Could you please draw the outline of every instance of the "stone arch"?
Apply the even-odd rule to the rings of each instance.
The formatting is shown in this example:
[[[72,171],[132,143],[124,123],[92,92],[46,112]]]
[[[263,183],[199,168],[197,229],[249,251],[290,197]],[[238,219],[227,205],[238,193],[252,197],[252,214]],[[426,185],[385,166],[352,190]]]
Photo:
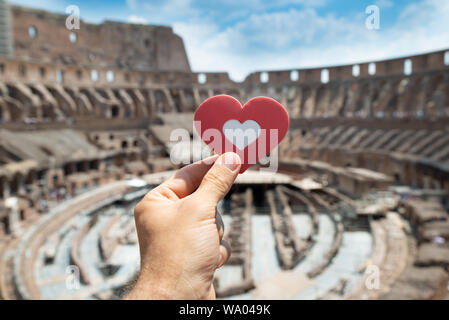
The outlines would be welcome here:
[[[165,113],[170,111],[170,108],[168,100],[163,91],[159,89],[156,89],[155,91],[154,89],[155,105],[156,112]]]
[[[48,119],[54,120],[57,116],[58,112],[55,99],[44,89],[39,85],[29,85],[29,87],[31,91],[35,96],[39,98],[42,111],[42,117]],[[47,96],[50,95],[50,97]]]
[[[328,114],[328,108],[329,104],[328,102],[330,90],[329,85],[319,85],[316,92],[315,109],[315,116],[323,116],[324,114]]]
[[[113,118],[119,118],[123,116],[121,112],[121,108],[117,105],[115,104],[110,106],[110,117]]]
[[[28,110],[28,112],[25,116],[37,118],[39,119],[42,118],[42,110],[40,106],[40,102],[39,98],[34,95],[31,91],[29,87],[28,87],[22,83],[10,83],[6,85],[8,90],[9,96],[17,100],[23,106],[24,110]]]
[[[65,115],[70,116],[72,117],[76,115],[77,107],[76,109],[76,104],[73,98],[66,92],[65,88],[58,84],[56,85],[48,86],[46,87],[47,89],[52,95],[56,101],[61,110]]]
[[[37,173],[36,169],[30,169],[28,173],[26,175],[24,179],[24,183],[27,185],[30,185],[35,183],[37,177]]]
[[[201,89],[200,91],[199,89],[199,93],[200,103],[201,103],[208,98],[209,98],[209,92],[205,89]]]
[[[135,107],[134,103],[131,98],[126,92],[124,89],[113,89],[112,92],[116,101],[118,102],[118,105],[121,110],[120,114],[122,118],[126,118],[133,117],[135,114]]]
[[[143,88],[141,89],[139,89],[144,98],[145,103],[145,107],[149,118],[152,118],[154,114],[154,107],[155,103],[154,94],[152,90]]]
[[[11,120],[11,116],[9,110],[5,101],[0,97],[0,123],[8,122]]]
[[[9,196],[9,188],[8,179],[5,175],[1,175],[3,176],[0,176],[0,199],[3,199]]]
[[[77,88],[69,87],[65,87],[64,90],[67,94],[73,101],[75,105],[74,106],[75,110],[74,111],[74,116],[87,115],[91,113],[92,111],[92,107],[90,103],[87,98],[84,95],[80,94]]]
[[[109,109],[109,105],[110,105],[109,101],[102,96],[97,90],[96,88],[89,87],[87,88],[80,88],[80,94],[84,94],[86,96],[90,103],[93,108],[92,113],[97,116],[104,117]]]
[[[195,102],[195,98],[193,90],[191,88],[187,88],[182,90],[183,106],[183,111],[193,111],[198,107]]]
[[[0,82],[0,104],[3,108],[3,118],[8,121],[19,121],[23,119],[24,115],[24,107],[20,102],[9,95],[9,89],[5,84]]]
[[[368,82],[364,82],[362,81],[359,86],[358,88],[355,106],[354,110],[356,114],[360,114],[360,116],[365,117],[369,116],[370,112],[369,107],[366,102],[367,102],[366,99],[369,95],[369,84]]]
[[[134,88],[126,90],[127,93],[131,98],[135,107],[135,116],[139,117],[143,116],[144,117],[148,117],[148,111],[146,107],[146,105],[145,98],[140,89]]]
[[[182,95],[181,90],[177,89],[171,89],[170,88],[169,93],[174,104],[175,110],[177,112],[182,112],[183,108],[182,102]]]
[[[24,177],[21,172],[17,172],[11,177],[10,184],[10,190],[11,194],[16,194],[21,191],[23,187]]]
[[[80,92],[78,92],[78,100],[80,104],[81,108],[80,109],[80,114],[85,115],[90,115],[95,114],[95,110],[93,105],[90,100],[88,95],[84,93]]]

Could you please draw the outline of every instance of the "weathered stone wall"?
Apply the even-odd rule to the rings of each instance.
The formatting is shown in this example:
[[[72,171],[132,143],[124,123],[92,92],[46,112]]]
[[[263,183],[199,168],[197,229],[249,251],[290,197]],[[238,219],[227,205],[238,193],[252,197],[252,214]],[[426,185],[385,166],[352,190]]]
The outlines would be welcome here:
[[[252,82],[253,75],[248,76],[247,81],[240,83],[232,82],[226,73],[156,72],[122,68],[94,67],[31,62],[0,58],[0,106],[2,123],[21,122],[25,117],[54,119],[58,117],[58,108],[66,108],[59,116],[63,118],[95,117],[99,119],[118,118],[154,118],[157,114],[169,112],[192,112],[204,99],[217,94],[229,94],[244,102],[255,96],[263,95],[272,97],[286,106],[292,119],[320,119],[325,122],[331,119],[397,119],[404,118],[421,119],[438,117],[445,118],[449,115],[449,70],[444,64],[440,65],[440,69],[415,72],[409,75],[401,74],[371,76],[334,80],[327,83],[316,82],[289,81],[284,77],[285,82],[270,78],[268,83]],[[421,56],[420,60],[431,61],[444,56],[442,52]],[[26,103],[31,104],[31,108],[21,110]],[[113,79],[107,77],[108,73],[113,73]],[[91,78],[94,72],[98,78]]]
[[[145,70],[152,70],[191,71],[182,39],[174,33],[171,27],[160,26],[138,25],[106,21],[101,24],[91,24],[81,21],[79,30],[67,30],[66,25],[67,15],[58,14],[16,6],[12,6],[12,12],[13,34],[15,50],[14,57],[19,60],[58,63],[62,64],[96,66],[104,66]],[[73,32],[76,36],[76,40],[72,42],[69,35]],[[33,36],[29,31],[33,28]]]
[[[213,95],[229,94],[244,102],[255,96],[263,95],[272,97],[286,106],[292,120],[289,133],[281,147],[281,156],[285,159],[301,158],[326,163],[335,169],[334,180],[338,182],[339,169],[347,166],[365,168],[391,176],[398,182],[421,187],[448,188],[447,177],[449,156],[447,126],[449,111],[449,51],[440,51],[422,55],[358,64],[356,74],[352,65],[310,69],[258,72],[251,73],[242,83],[233,82],[225,72],[205,73],[190,72],[182,40],[167,27],[132,25],[108,22],[98,25],[82,23],[75,42],[69,42],[70,31],[65,28],[65,16],[36,10],[13,7],[13,26],[16,49],[15,58],[0,58],[0,127],[14,131],[71,128],[89,132],[89,141],[104,150],[117,150],[124,154],[113,161],[115,165],[122,167],[125,159],[133,165],[121,172],[141,172],[142,165],[152,169],[165,167],[164,159],[144,160],[150,154],[162,155],[164,150],[152,145],[148,139],[149,127],[164,124],[164,117],[192,113],[201,102]],[[2,194],[17,193],[15,179],[11,176],[2,188]],[[49,188],[62,183],[65,173],[56,181],[46,181]],[[15,160],[0,153],[0,160],[7,164]],[[412,64],[411,74],[406,74],[404,66],[406,61]],[[112,178],[120,175],[112,168],[105,176]],[[34,27],[34,38],[29,33],[29,27]],[[80,175],[76,183],[86,180]],[[323,72],[328,74],[327,81],[322,77]]]
[[[4,0],[0,0],[0,56],[5,57],[12,57],[13,51],[11,27],[10,11],[9,4]]]
[[[425,71],[448,69],[449,65],[445,57],[448,51],[448,49],[431,53],[393,59],[369,62],[365,62],[358,64],[336,66],[332,66],[317,68],[303,69],[264,71],[258,71],[250,74],[245,80],[245,84],[276,83],[321,83],[323,79],[322,77],[323,71],[328,74],[328,82],[339,80],[351,80],[369,77],[400,75],[405,73],[405,64],[408,59],[411,63],[411,72],[414,73]],[[358,74],[354,71],[358,68]]]

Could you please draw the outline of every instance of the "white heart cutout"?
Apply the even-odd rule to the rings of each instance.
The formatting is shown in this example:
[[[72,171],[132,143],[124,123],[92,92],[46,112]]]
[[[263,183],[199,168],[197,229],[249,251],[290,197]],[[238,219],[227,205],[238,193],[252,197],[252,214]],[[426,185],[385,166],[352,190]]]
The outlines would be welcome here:
[[[225,122],[223,126],[222,130],[226,138],[235,145],[238,149],[243,150],[249,145],[253,142],[259,138],[261,130],[259,125],[256,121],[252,120],[246,120],[243,124],[237,120],[232,119]]]

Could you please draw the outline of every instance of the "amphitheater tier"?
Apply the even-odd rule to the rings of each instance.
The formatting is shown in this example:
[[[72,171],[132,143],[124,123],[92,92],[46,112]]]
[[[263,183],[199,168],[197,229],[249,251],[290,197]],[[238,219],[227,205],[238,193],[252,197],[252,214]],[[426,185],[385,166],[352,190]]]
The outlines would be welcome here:
[[[385,60],[319,68],[252,72],[241,82],[232,81],[226,72],[191,72],[182,39],[169,27],[134,25],[112,22],[93,24],[81,22],[81,30],[71,31],[64,27],[66,16],[17,6],[6,7],[0,0],[0,14],[11,18],[0,43],[0,297],[6,299],[116,299],[123,296],[137,275],[140,263],[132,211],[135,204],[146,192],[166,179],[182,165],[172,161],[170,156],[177,150],[191,160],[188,150],[201,145],[192,127],[194,110],[206,98],[219,94],[229,94],[243,103],[255,96],[271,96],[286,107],[291,119],[289,131],[278,150],[277,174],[266,173],[266,165],[258,164],[239,177],[228,195],[218,206],[223,215],[226,233],[233,252],[228,263],[216,273],[214,282],[219,299],[448,299],[449,241],[448,197],[449,183],[449,50]],[[190,137],[184,145],[171,140],[173,131],[182,127]],[[379,274],[379,284],[372,280],[373,272]]]

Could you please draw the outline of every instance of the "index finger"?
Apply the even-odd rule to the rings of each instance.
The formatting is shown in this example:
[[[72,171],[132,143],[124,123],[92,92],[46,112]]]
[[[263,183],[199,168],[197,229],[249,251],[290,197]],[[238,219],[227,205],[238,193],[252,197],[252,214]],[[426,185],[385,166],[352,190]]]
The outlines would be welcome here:
[[[186,166],[180,169],[171,177],[150,192],[152,194],[158,194],[170,200],[179,200],[193,193],[199,186],[204,176],[215,162],[219,155],[214,155]]]

